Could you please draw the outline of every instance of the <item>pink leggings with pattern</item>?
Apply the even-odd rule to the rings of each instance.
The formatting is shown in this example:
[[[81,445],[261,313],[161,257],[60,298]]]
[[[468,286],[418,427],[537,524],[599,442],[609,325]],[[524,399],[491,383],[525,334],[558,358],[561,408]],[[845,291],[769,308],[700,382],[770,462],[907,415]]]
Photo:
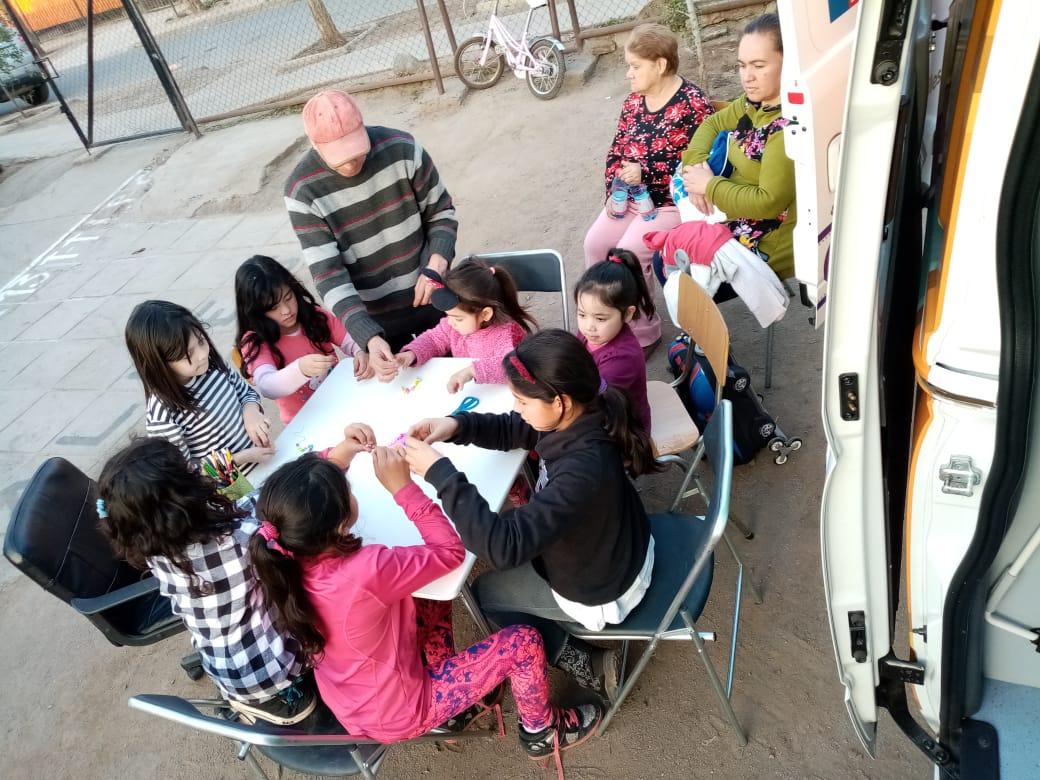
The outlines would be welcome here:
[[[414,598],[417,611],[418,638],[426,663],[426,670],[431,682],[432,697],[423,731],[432,729],[476,703],[508,677],[519,715],[525,729],[530,732],[539,731],[551,725],[553,716],[549,700],[548,671],[543,643],[537,631],[529,626],[510,626],[495,633],[459,653],[455,653],[451,618],[452,602]]]

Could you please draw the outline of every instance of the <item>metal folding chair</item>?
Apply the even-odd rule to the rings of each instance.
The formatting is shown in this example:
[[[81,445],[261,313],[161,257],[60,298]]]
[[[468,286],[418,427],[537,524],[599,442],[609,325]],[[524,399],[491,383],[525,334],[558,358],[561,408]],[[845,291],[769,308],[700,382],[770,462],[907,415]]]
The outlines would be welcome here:
[[[567,281],[563,258],[557,251],[548,249],[487,253],[466,257],[461,262],[474,258],[506,268],[513,278],[520,292],[559,292],[561,296],[563,328],[570,331]]]
[[[232,740],[237,746],[237,758],[247,763],[258,780],[269,780],[253,752],[253,748],[276,764],[280,778],[283,767],[305,775],[342,777],[347,776],[360,776],[368,780],[374,779],[390,745],[375,740],[348,735],[326,706],[320,702],[314,713],[297,726],[282,727],[259,721],[253,725],[241,722],[222,699],[188,699],[167,695],[142,694],[129,699],[130,707],[193,729]],[[447,741],[455,742],[499,736],[495,731],[449,732],[436,729],[422,736],[393,744],[397,745],[416,742]],[[214,711],[212,715],[203,714],[199,707]]]
[[[676,318],[681,329],[691,338],[681,375],[672,382],[648,381],[647,388],[652,420],[651,434],[658,462],[678,467],[685,475],[668,511],[675,513],[684,499],[703,492],[703,488],[697,476],[697,468],[704,454],[704,446],[697,428],[675,391],[687,382],[695,362],[694,349],[700,348],[708,360],[716,377],[725,377],[728,364],[729,346],[728,328],[717,306],[708,294],[687,275],[683,273],[679,279],[679,294]],[[731,520],[748,540],[755,535],[734,515]],[[716,382],[716,407],[721,401],[725,382]],[[680,453],[693,450],[689,459],[683,458]],[[695,488],[689,489],[692,481]]]
[[[637,608],[620,625],[609,625],[600,631],[590,631],[576,622],[562,624],[570,634],[585,640],[620,641],[624,643],[623,658],[627,660],[628,643],[633,640],[646,641],[647,645],[631,674],[625,677],[617,698],[606,714],[598,731],[601,735],[636,684],[661,640],[692,640],[724,714],[736,733],[741,746],[747,745],[747,737],[730,703],[734,677],[736,646],[742,602],[742,587],[749,587],[757,603],[762,603],[761,595],[749,576],[744,576],[744,564],[725,533],[728,518],[733,464],[732,435],[732,409],[729,401],[723,400],[716,409],[702,439],[707,458],[713,469],[715,477],[706,517],[669,514],[652,515],[650,519],[655,545],[655,562],[650,588]],[[724,687],[705,647],[704,640],[715,641],[715,632],[700,631],[696,623],[708,599],[713,577],[715,545],[723,539],[737,563],[737,583],[731,633],[727,679]]]

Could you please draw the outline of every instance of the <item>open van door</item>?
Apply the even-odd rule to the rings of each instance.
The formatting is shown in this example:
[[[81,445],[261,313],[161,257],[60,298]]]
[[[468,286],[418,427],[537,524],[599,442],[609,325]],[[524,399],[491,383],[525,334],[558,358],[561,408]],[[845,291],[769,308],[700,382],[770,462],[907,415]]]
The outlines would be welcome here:
[[[916,97],[912,50],[923,34],[926,48],[930,17],[918,18],[918,2],[830,3],[781,0],[779,8],[785,43],[785,109],[799,120],[784,141],[798,168],[797,189],[801,243],[796,244],[796,271],[810,289],[815,281],[818,323],[826,319],[823,366],[823,421],[828,444],[827,469],[821,512],[821,540],[825,593],[838,669],[850,718],[867,752],[875,754],[878,703],[884,676],[900,672],[902,662],[891,655],[900,552],[892,531],[901,529],[902,493],[891,494],[888,479],[892,467],[904,484],[913,388],[910,345],[916,299],[891,295],[907,288],[889,283],[894,267],[912,278],[920,262],[920,205],[900,188],[909,169],[912,195],[919,183],[917,155],[907,119]],[[893,331],[881,327],[885,310],[895,303],[901,326]],[[897,334],[905,341],[899,361],[894,361],[889,338]],[[899,393],[886,393],[886,382],[901,378]],[[902,445],[889,439],[896,428],[904,428]],[[787,58],[792,56],[798,67],[787,69]],[[895,255],[903,250],[909,255],[905,263]],[[907,664],[906,674],[917,674],[913,664]]]
[[[797,222],[793,235],[796,278],[802,286],[803,302],[816,308],[812,320],[818,329],[825,322],[834,200],[837,184],[842,125],[844,121],[847,89],[858,18],[857,0],[831,0],[828,4],[817,0],[782,0],[777,4],[785,47],[781,86],[783,116],[791,121],[786,129],[785,150],[794,162],[797,194]]]

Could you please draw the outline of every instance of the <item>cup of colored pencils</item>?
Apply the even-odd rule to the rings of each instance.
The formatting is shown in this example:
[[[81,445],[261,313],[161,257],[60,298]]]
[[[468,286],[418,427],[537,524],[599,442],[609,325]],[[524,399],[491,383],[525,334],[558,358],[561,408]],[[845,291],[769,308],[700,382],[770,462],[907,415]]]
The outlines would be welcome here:
[[[202,461],[202,470],[220,485],[219,492],[233,500],[237,500],[247,495],[253,491],[253,487],[235,464],[230,451],[226,449],[220,452],[215,451],[208,454]]]

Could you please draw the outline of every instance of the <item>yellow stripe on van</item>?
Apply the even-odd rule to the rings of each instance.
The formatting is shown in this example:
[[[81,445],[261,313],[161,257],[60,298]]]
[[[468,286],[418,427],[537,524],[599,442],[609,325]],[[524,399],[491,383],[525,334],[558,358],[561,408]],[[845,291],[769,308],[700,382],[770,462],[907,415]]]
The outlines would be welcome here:
[[[978,0],[966,47],[965,69],[961,77],[950,123],[951,128],[938,211],[938,220],[944,231],[942,254],[939,266],[928,273],[924,303],[920,313],[914,340],[913,359],[917,373],[926,379],[929,375],[929,367],[926,360],[928,342],[937,329],[942,317],[950,257],[956,236],[957,219],[979,99],[1000,13],[1001,0]],[[979,148],[984,150],[987,140],[979,138]],[[947,45],[954,45],[948,39]]]

